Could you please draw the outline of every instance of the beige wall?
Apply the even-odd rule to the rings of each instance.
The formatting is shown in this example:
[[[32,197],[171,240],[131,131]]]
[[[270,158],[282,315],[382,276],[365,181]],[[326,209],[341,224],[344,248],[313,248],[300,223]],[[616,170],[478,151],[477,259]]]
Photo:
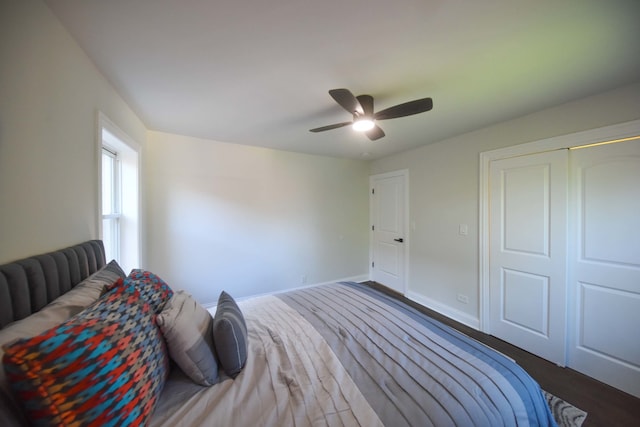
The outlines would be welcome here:
[[[409,295],[439,310],[468,323],[478,323],[478,259],[479,153],[490,150],[623,122],[640,118],[640,83],[552,108],[439,142],[372,162],[371,173],[375,174],[408,168],[410,177],[410,220],[415,222],[415,230],[410,233]],[[468,236],[458,235],[459,224],[469,224]],[[468,295],[470,303],[464,304],[456,300],[458,294]]]
[[[219,142],[150,131],[145,162],[147,229],[147,267],[164,278],[175,288],[189,290],[201,303],[214,303],[222,289],[237,297],[259,294],[341,279],[359,277],[364,279],[368,273],[368,162],[301,154]]]
[[[0,8],[0,263],[41,252],[55,249],[98,236],[97,195],[98,182],[95,143],[96,113],[99,109],[140,144],[144,143],[146,129],[142,123],[105,79],[45,5],[39,0],[3,1]]]

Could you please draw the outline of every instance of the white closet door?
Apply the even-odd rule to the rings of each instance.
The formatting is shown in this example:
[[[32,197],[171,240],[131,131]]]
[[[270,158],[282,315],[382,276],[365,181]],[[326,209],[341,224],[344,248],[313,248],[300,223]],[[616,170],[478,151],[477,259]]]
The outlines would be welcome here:
[[[572,181],[570,227],[571,238],[570,265],[570,298],[572,315],[570,321],[569,366],[575,369],[636,396],[640,397],[640,141],[635,141],[571,150],[570,160]]]
[[[560,365],[564,365],[565,358],[566,304],[566,254],[567,150],[559,150],[493,161],[490,165],[490,305],[490,333],[495,336]]]

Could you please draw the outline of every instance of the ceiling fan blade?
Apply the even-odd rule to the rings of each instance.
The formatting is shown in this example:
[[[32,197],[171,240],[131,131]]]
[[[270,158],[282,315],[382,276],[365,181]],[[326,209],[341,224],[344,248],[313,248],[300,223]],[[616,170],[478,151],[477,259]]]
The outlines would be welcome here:
[[[341,106],[346,110],[352,114],[363,114],[363,109],[360,103],[356,97],[347,89],[341,88],[343,89],[337,89],[329,90],[330,96]]]
[[[350,125],[354,122],[350,121],[349,122],[345,122],[339,123],[334,124],[321,127],[312,129],[310,129],[310,132],[320,132],[334,129]]]
[[[428,111],[433,108],[433,102],[431,98],[424,98],[396,105],[380,111],[373,116],[377,120],[383,120],[390,119],[412,115]]]
[[[371,130],[365,132],[367,136],[370,140],[374,141],[381,138],[385,136],[384,132],[379,126],[375,125],[374,126]]]
[[[364,116],[373,117],[374,107],[374,100],[372,96],[368,95],[360,95],[355,98],[359,101],[359,102],[362,108]]]

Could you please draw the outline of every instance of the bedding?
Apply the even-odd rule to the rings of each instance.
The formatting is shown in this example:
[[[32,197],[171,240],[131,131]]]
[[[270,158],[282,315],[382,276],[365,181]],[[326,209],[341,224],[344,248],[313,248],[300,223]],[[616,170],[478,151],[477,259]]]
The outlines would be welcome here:
[[[23,343],[47,330],[65,325],[81,327],[92,307],[105,305],[105,299],[118,306],[118,297],[140,300],[123,306],[141,305],[146,309],[130,311],[129,316],[144,316],[145,329],[155,337],[144,344],[146,354],[171,355],[164,344],[177,345],[176,337],[163,336],[156,319],[186,326],[184,316],[196,316],[184,346],[212,332],[214,341],[206,344],[218,367],[218,379],[199,384],[172,362],[166,381],[164,370],[158,375],[150,418],[140,417],[143,425],[164,426],[232,425],[237,426],[398,426],[408,425],[431,426],[551,426],[555,424],[540,388],[530,376],[512,360],[389,296],[362,284],[338,283],[313,287],[236,302],[227,292],[221,294],[218,308],[210,309],[210,319],[182,292],[173,293],[169,285],[151,272],[136,269],[125,279],[122,273],[107,273],[103,252],[96,254],[91,268],[85,255],[74,279],[67,283],[70,274],[56,262],[54,274],[45,265],[38,274],[15,274],[16,268],[10,267],[13,276],[6,280],[6,266],[0,266],[0,293],[7,292],[16,304],[8,303],[12,310],[9,322],[0,332],[0,347],[21,338]],[[4,365],[0,375],[0,426],[28,425],[15,397],[15,383],[10,387],[4,376]],[[142,371],[132,382],[154,381]],[[34,264],[25,260],[11,264],[33,269]],[[184,314],[172,313],[174,307],[189,306]],[[224,321],[218,325],[222,338],[216,337],[215,319]],[[118,404],[122,407],[133,396],[125,395]],[[105,324],[121,322],[109,315]],[[73,265],[79,257],[65,256]],[[106,275],[108,284],[96,279]],[[227,370],[219,356],[226,358]],[[109,393],[99,396],[105,401]]]
[[[523,369],[506,357],[386,295],[360,284],[337,283],[242,301],[239,305],[245,317],[248,331],[248,358],[244,369],[233,381],[226,380],[212,388],[203,389],[184,379],[179,372],[172,373],[152,421],[153,426],[187,425],[282,426],[304,425],[471,426],[512,426],[555,425],[539,386]]]

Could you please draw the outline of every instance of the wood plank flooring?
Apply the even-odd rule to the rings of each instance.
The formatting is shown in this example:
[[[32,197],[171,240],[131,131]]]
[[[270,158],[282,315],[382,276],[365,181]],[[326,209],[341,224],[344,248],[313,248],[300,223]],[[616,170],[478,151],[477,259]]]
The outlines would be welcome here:
[[[542,388],[581,409],[589,413],[582,427],[610,426],[640,426],[640,400],[630,395],[568,368],[561,368],[556,365],[492,336],[485,334],[420,305],[389,289],[375,282],[364,282],[369,285],[401,300],[413,307],[512,358],[521,366],[539,383]]]

